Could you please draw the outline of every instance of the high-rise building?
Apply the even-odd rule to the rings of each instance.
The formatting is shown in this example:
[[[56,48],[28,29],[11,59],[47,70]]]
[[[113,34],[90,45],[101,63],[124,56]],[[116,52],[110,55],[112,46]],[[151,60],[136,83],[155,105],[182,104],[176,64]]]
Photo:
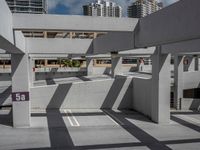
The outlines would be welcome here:
[[[95,16],[112,17],[121,17],[122,15],[122,7],[113,2],[105,0],[97,0],[96,2],[88,4],[89,5],[84,5],[83,8],[83,14],[89,16]]]
[[[157,0],[136,0],[136,2],[135,2],[130,6],[128,8],[128,17],[135,18],[141,18],[146,16],[163,8],[163,4],[162,3],[158,3]]]
[[[10,9],[12,13],[24,13],[39,14],[43,14],[47,13],[47,0],[6,0]]]

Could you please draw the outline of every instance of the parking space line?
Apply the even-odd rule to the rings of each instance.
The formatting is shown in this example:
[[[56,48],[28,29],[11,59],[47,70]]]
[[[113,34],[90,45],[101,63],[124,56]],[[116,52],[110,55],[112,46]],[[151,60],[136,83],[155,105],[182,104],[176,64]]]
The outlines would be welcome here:
[[[79,125],[80,127],[80,125],[76,118],[75,119],[75,115],[74,117],[73,114],[71,110],[68,110],[72,116],[72,117],[76,123],[78,127]]]
[[[189,121],[191,121],[195,123],[200,124],[200,120],[195,118],[189,117],[184,115],[180,115],[179,114],[180,118],[185,119]]]
[[[73,115],[72,111],[70,110],[64,110],[64,111],[67,115],[67,117],[69,121],[71,126],[75,127],[79,127],[80,125],[77,120]],[[74,120],[75,124],[73,123]],[[72,118],[72,119],[71,120],[71,118]],[[72,120],[73,118],[73,121]]]
[[[104,112],[108,118],[112,121],[117,125],[124,125],[124,123],[122,122],[116,117],[110,113],[106,110],[104,110]],[[115,120],[116,120],[116,121],[115,122]]]

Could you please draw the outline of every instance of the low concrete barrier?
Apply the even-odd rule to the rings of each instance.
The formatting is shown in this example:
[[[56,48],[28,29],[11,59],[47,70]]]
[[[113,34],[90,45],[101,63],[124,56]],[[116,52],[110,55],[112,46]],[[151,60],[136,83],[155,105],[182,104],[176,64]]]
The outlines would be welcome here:
[[[133,109],[134,109],[139,112],[147,116],[151,117],[151,96],[152,90],[151,92],[152,86],[152,81],[151,79],[137,78],[133,78],[133,93],[132,91],[133,97]]]
[[[106,79],[94,81],[79,82],[73,83],[54,85],[45,86],[37,87],[33,87],[30,89],[31,93],[30,95],[31,99],[31,108],[38,108],[42,109],[51,108],[68,108],[72,109],[75,108],[77,109],[81,108],[81,109],[85,108],[90,109],[110,108],[119,109],[127,109],[132,108],[132,77],[117,77],[114,79]]]

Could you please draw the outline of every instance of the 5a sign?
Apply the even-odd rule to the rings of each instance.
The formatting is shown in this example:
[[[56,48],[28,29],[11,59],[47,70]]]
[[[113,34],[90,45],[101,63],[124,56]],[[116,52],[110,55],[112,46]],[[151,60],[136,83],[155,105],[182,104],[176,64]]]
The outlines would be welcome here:
[[[29,101],[29,92],[16,92],[12,93],[12,101],[16,102]]]

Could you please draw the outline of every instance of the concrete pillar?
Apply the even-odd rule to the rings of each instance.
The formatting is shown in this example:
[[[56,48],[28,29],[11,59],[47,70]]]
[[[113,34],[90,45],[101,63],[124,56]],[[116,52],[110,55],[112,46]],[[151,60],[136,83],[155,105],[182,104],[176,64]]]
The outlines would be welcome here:
[[[87,74],[88,76],[93,75],[93,59],[91,58],[86,58],[86,62]]]
[[[33,58],[29,58],[29,62],[30,68],[29,66],[30,76],[30,85],[32,85],[32,87],[35,80],[35,60]]]
[[[48,60],[46,58],[44,61],[44,66],[47,67],[48,65]]]
[[[29,80],[29,61],[28,54],[23,54],[25,55],[19,54],[12,54],[11,57],[12,77],[12,99],[13,119],[13,126],[16,127],[29,127],[30,125],[30,110],[29,87]]]
[[[188,71],[192,71],[191,72],[195,71],[195,57],[191,56],[187,59],[189,59],[189,62]]]
[[[183,79],[184,65],[183,60],[184,62],[184,56],[181,56],[175,55],[174,60],[174,105],[176,109],[181,109],[181,100],[183,97]]]
[[[169,54],[161,54],[161,47],[158,47],[156,51],[154,53],[152,57],[152,86],[151,111],[151,119],[156,122],[159,123],[169,123],[170,119],[170,63],[171,55]]]
[[[199,57],[197,56],[195,56],[195,71],[199,71]]]
[[[111,76],[114,77],[118,74],[121,73],[122,69],[122,57],[119,56],[117,52],[115,53],[111,53]]]

